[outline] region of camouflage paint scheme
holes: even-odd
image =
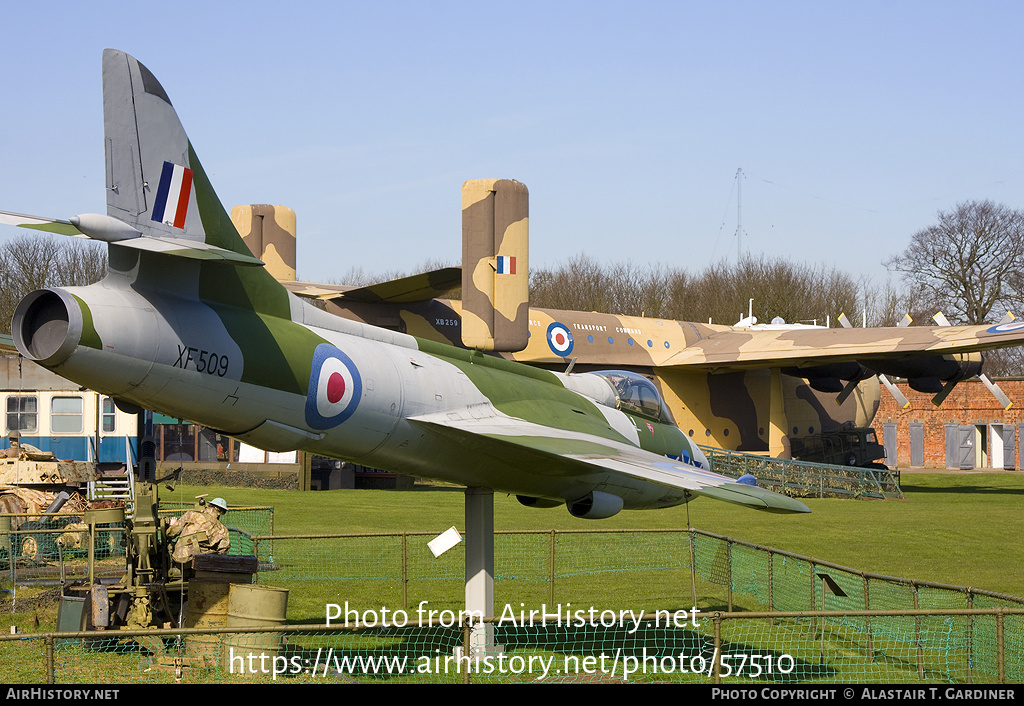
[[[834,395],[812,389],[803,378],[781,374],[770,367],[697,369],[662,364],[656,354],[685,344],[686,322],[583,312],[530,308],[529,313],[529,344],[524,351],[499,355],[547,369],[562,370],[575,358],[574,371],[625,369],[646,374],[656,383],[680,428],[701,445],[787,457],[790,437],[804,437],[848,423],[858,427],[869,426],[880,403],[880,386],[875,376],[859,382],[853,394],[840,405]],[[356,302],[337,295],[343,287],[302,283],[284,283],[295,292],[324,300],[328,312],[347,318],[408,333],[418,337],[460,345],[461,302],[441,299],[398,306],[385,302]],[[572,334],[573,346],[570,356],[560,357],[547,345],[546,332],[554,323],[562,323]],[[781,389],[782,419],[772,426],[772,401]]]
[[[808,512],[801,502],[708,472],[705,457],[675,425],[655,414],[625,413],[610,378],[591,373],[561,374],[334,316],[289,293],[248,249],[216,195],[161,84],[141,63],[121,52],[106,49],[103,56],[104,122],[107,162],[107,213],[57,220],[2,213],[4,223],[66,233],[70,230],[110,242],[108,277],[89,287],[38,289],[19,303],[11,327],[19,353],[64,377],[115,399],[193,422],[272,451],[298,449],[379,468],[516,494],[524,503],[545,506],[563,503],[578,517],[603,518],[622,510],[673,506],[701,495],[774,512]]]
[[[512,180],[490,180],[466,181],[463,186],[463,237],[462,328],[460,342],[468,348],[491,351],[521,350],[528,345],[528,195],[525,185]]]
[[[596,313],[532,308],[529,314],[530,343],[523,351],[500,354],[509,359],[562,371],[575,359],[573,371],[618,368],[642,372],[657,383],[679,426],[702,445],[787,457],[790,440],[841,427],[845,422],[857,427],[870,426],[881,400],[877,372],[907,378],[931,393],[981,372],[983,350],[1022,344],[1024,325],[881,327],[860,329],[800,327],[784,329],[736,327]],[[340,316],[459,345],[460,302],[440,299],[401,306],[350,302],[342,287],[286,282],[290,290],[325,301],[327,310]],[[561,324],[572,336],[572,350],[560,355],[550,344],[546,335],[552,324]],[[849,383],[853,392],[840,404],[836,394]]]
[[[281,281],[294,280],[296,276],[296,216],[293,210],[285,206],[260,204],[254,205],[237,206],[231,210],[231,219],[247,247],[251,253],[259,253],[268,272]]]
[[[463,263],[462,302],[442,299],[455,285],[434,272],[402,279],[407,289],[420,292],[420,302],[408,295],[401,301],[389,299],[384,289],[394,283],[362,287],[357,301],[345,287],[285,281],[291,292],[325,302],[327,310],[343,317],[454,345],[493,351],[502,357],[553,370],[624,369],[639,372],[655,381],[680,428],[697,441],[715,447],[788,457],[791,440],[846,426],[869,427],[880,404],[880,374],[906,377],[913,389],[934,393],[937,405],[959,380],[982,374],[982,350],[1024,343],[1024,323],[1008,321],[992,326],[851,328],[840,315],[844,328],[746,323],[728,326],[590,312],[528,308],[528,208],[526,187],[516,182],[480,179],[463,185]],[[495,264],[502,255],[520,263],[509,275]],[[477,312],[497,311],[490,320]]]
[[[463,249],[463,302],[441,299],[455,288],[453,278],[430,273],[398,280],[422,297],[391,301],[384,290],[395,282],[360,288],[357,300],[346,287],[293,282],[284,283],[294,293],[326,302],[326,310],[350,319],[456,345],[494,351],[506,358],[553,370],[565,370],[571,363],[575,371],[615,368],[640,372],[656,382],[679,426],[696,441],[715,447],[789,457],[790,440],[845,426],[869,427],[880,403],[879,373],[907,378],[914,389],[935,393],[934,402],[938,405],[956,382],[982,373],[982,351],[1024,342],[1024,323],[1007,322],[991,326],[894,327],[862,329],[788,325],[717,325],[589,312],[527,309],[526,345],[508,341],[522,341],[522,318],[516,336],[497,341],[497,324],[513,328],[508,320],[495,315],[493,325],[475,314],[469,317],[474,330],[467,337],[465,308],[472,299],[474,311],[485,309],[503,277],[493,263],[500,253],[526,262],[526,233],[517,231],[515,238],[498,238],[502,230],[476,212],[483,186],[518,182],[467,182],[464,188]],[[519,290],[519,300],[501,302],[502,311],[524,311],[527,294]],[[514,275],[526,281],[525,267],[518,267]]]

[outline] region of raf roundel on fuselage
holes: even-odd
[[[350,357],[336,347],[322,343],[315,348],[305,410],[306,420],[310,427],[318,429],[328,429],[339,425],[353,414],[360,400],[362,387],[361,375]]]
[[[563,324],[558,322],[554,322],[547,328],[547,341],[550,348],[556,355],[566,357],[570,355],[574,346],[574,340],[572,335],[568,328]]]

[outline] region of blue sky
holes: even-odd
[[[297,211],[299,277],[329,281],[360,265],[367,272],[415,271],[428,261],[457,262],[461,249],[460,184],[476,178],[516,178],[530,188],[531,264],[551,267],[584,251],[601,261],[667,265],[697,271],[713,261],[736,257],[737,169],[742,168],[742,242],[748,251],[831,265],[884,282],[883,260],[906,247],[913,232],[934,223],[936,213],[964,200],[987,199],[1024,209],[1024,131],[1021,124],[1024,4],[1009,2],[859,2],[583,2],[177,3],[172,7],[123,3],[17,3],[5,9],[0,143],[6,168],[0,174],[0,209],[60,218],[104,209],[100,57],[103,47],[123,49],[147,65],[164,85],[225,205],[278,202]],[[0,239],[20,233],[2,226]]]

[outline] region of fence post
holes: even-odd
[[[712,665],[713,683],[717,684],[721,683],[720,665],[722,660],[721,655],[722,642],[721,637],[721,626],[722,618],[720,612],[716,611],[713,616],[713,630],[714,628]]]
[[[918,675],[920,680],[924,678],[923,649],[921,630],[921,618],[919,615],[915,617],[915,641],[917,645]],[[912,582],[913,594],[913,603],[915,611],[919,609],[919,594],[917,582]]]
[[[11,574],[12,585],[15,580],[14,571],[15,561],[13,547],[13,540],[11,534],[11,517],[8,515],[0,515],[0,548],[6,548]]]
[[[55,684],[55,670],[54,649],[55,641],[54,636],[51,634],[46,636],[44,641],[45,645],[46,674],[47,684]]]
[[[472,631],[472,615],[467,615],[464,620],[462,628],[462,656],[466,659],[467,667],[464,671],[462,677],[462,683],[467,684],[471,683],[470,674],[471,670],[468,666],[471,653]]]
[[[872,662],[874,661],[873,638],[871,627],[870,616],[865,616],[865,626],[867,634],[868,646],[869,654]],[[864,600],[864,610],[870,610],[870,603],[869,580],[866,574],[862,572]]]
[[[967,683],[973,683],[973,666],[974,662],[973,645],[973,631],[974,615],[972,614],[967,616],[967,633],[966,637],[968,658],[967,663]],[[966,593],[967,599],[967,603],[966,607],[969,609],[974,609],[973,600],[973,592],[968,588]]]
[[[549,603],[555,605],[555,577],[556,555],[556,529],[550,530],[549,553]]]
[[[1004,613],[1001,607],[996,615],[997,649],[997,661],[998,683],[1005,683],[1005,662],[1004,641],[1005,637],[1004,626]]]
[[[769,550],[768,555],[768,604],[769,612],[773,612],[775,610],[774,603],[773,580],[773,564],[774,552]],[[774,618],[769,618],[769,625],[774,627]]]
[[[732,542],[727,540],[727,584],[728,606],[728,611],[733,612],[733,592],[732,551]]]
[[[403,610],[408,610],[408,600],[407,596],[408,584],[408,570],[407,547],[407,533],[403,532],[401,536],[401,572],[402,598]]]
[[[692,606],[696,607],[696,570],[695,547],[695,534],[693,528],[689,528],[688,531],[689,544],[691,587]]]
[[[816,575],[816,566],[812,561],[810,564],[810,595],[811,599],[810,608],[812,613],[817,610],[816,605],[816,585],[815,581]],[[813,639],[816,633],[817,625],[817,617],[812,614],[811,621],[811,639]]]

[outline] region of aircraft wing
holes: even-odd
[[[776,330],[754,330],[732,329],[711,332],[688,344],[684,349],[657,363],[658,366],[715,370],[764,367],[804,367],[844,362],[907,358],[926,355],[944,355],[973,352],[1024,344],[1024,323],[1014,322],[1010,324],[970,326],[939,326],[852,328],[800,328]]]
[[[802,502],[755,486],[747,485],[686,463],[648,452],[628,444],[597,436],[544,426],[498,413],[484,418],[444,413],[412,417],[410,421],[463,447],[468,446],[506,463],[513,462],[525,472],[532,468],[543,474],[599,479],[601,475],[610,476],[612,486],[616,475],[639,479],[728,502],[777,513],[802,513],[811,511]]]
[[[448,267],[362,287],[351,287],[340,285],[315,284],[302,282],[281,282],[284,286],[297,295],[324,300],[341,299],[352,301],[370,303],[386,302],[396,304],[414,303],[445,296],[462,287],[461,267]]]
[[[135,249],[198,260],[222,261],[245,266],[263,266],[263,262],[255,257],[238,253],[200,241],[180,238],[146,235],[122,222],[112,218],[95,214],[84,214],[67,220],[46,218],[0,211],[0,224],[9,225],[70,236],[100,240]]]

